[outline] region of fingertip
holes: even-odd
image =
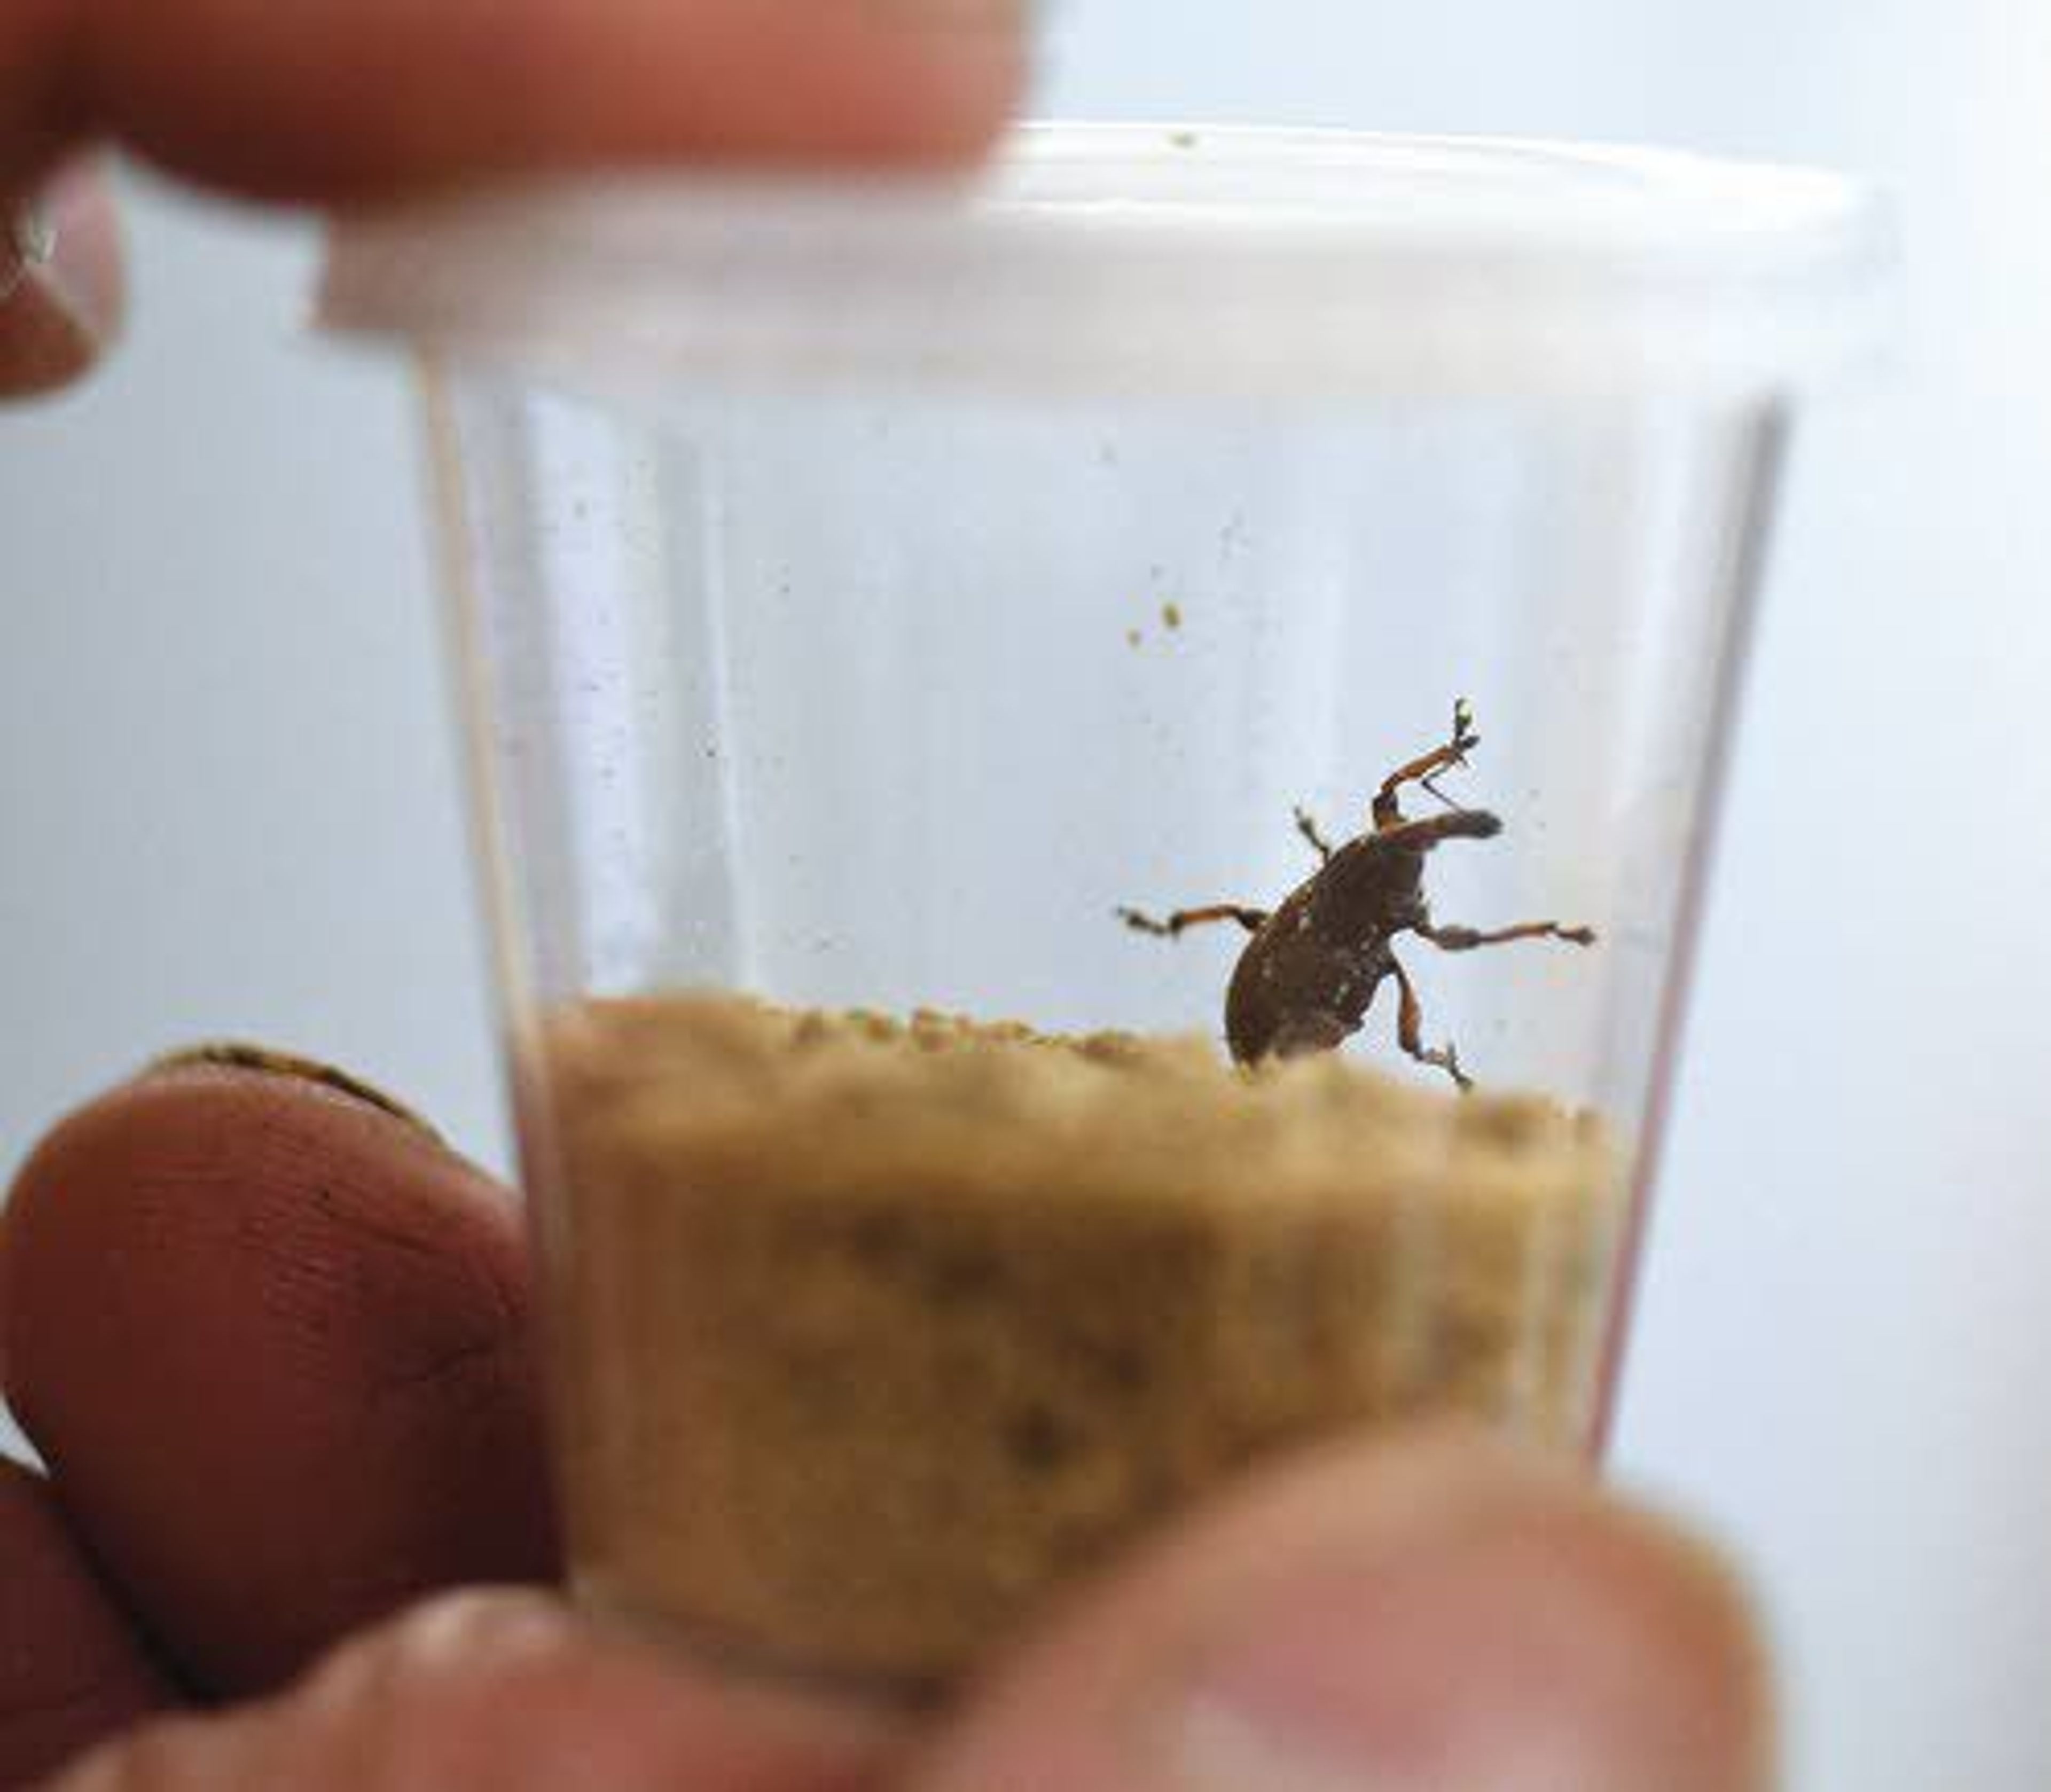
[[[290,1785],[298,1792],[436,1792],[448,1787],[486,1786],[499,1792],[558,1792],[564,1787],[701,1786],[739,1792],[850,1792],[875,1784],[902,1739],[894,1722],[861,1709],[816,1704],[711,1677],[680,1657],[588,1625],[555,1601],[533,1595],[462,1593],[442,1599],[344,1646],[294,1689],[268,1703],[211,1722],[162,1724],[100,1751],[52,1791],[170,1792],[171,1787]]]
[[[174,1703],[173,1691],[78,1548],[42,1480],[26,1470],[0,1458],[0,1786],[25,1785],[49,1774],[86,1747]]]
[[[414,0],[361,0],[279,9],[259,0],[119,0],[89,11],[71,53],[87,116],[178,171],[259,197],[361,204],[428,186],[519,173],[631,164],[958,162],[979,154],[996,136],[1026,84],[1031,60],[1024,8],[1015,0],[516,0],[486,8],[418,6]]]
[[[348,1724],[369,1711],[387,1716],[402,1739],[394,1749],[428,1784],[548,1787],[686,1784],[764,1792],[834,1792],[872,1782],[876,1768],[902,1741],[901,1720],[873,1706],[797,1693],[768,1682],[729,1677],[687,1655],[586,1618],[552,1595],[499,1590],[447,1595],[339,1651],[307,1682],[303,1700]],[[447,1751],[436,1772],[420,1771],[431,1749]]]
[[[525,1253],[518,1209],[506,1192],[405,1122],[326,1083],[247,1068],[202,1064],[146,1076],[95,1102],[54,1130],[21,1172],[0,1236],[0,1381],[71,1520],[128,1599],[204,1685],[236,1693],[279,1685],[336,1636],[441,1584],[545,1576],[556,1561],[528,1335]]]
[[[1772,1712],[1763,1652],[1743,1590],[1713,1555],[1663,1521],[1613,1501],[1579,1475],[1470,1439],[1448,1435],[1327,1453],[1304,1461],[1186,1526],[1056,1618],[1001,1669],[930,1762],[919,1792],[998,1792],[1057,1783],[1073,1792],[1209,1792],[1255,1784],[1270,1792],[1360,1784],[1412,1791],[1467,1786],[1573,1786],[1580,1792],[1753,1792],[1772,1783]]]

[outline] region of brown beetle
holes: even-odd
[[[1467,765],[1467,755],[1479,744],[1470,706],[1456,704],[1452,740],[1393,771],[1373,800],[1370,832],[1334,849],[1299,807],[1296,827],[1321,857],[1321,867],[1272,912],[1228,904],[1176,912],[1161,921],[1128,908],[1117,912],[1130,927],[1173,939],[1193,926],[1235,921],[1253,935],[1237,963],[1225,1000],[1226,1032],[1234,1059],[1244,1064],[1334,1049],[1361,1028],[1381,984],[1393,976],[1398,987],[1398,1043],[1412,1060],[1444,1070],[1463,1091],[1472,1087],[1451,1043],[1435,1051],[1422,1045],[1422,1012],[1415,988],[1393,949],[1397,936],[1411,933],[1447,951],[1462,952],[1523,939],[1549,938],[1587,947],[1596,941],[1592,929],[1531,922],[1490,931],[1433,924],[1422,887],[1427,855],[1447,840],[1490,840],[1503,830],[1495,815],[1453,805],[1433,782],[1441,773]],[[1398,793],[1416,783],[1447,806],[1446,814],[1415,820],[1403,816]]]

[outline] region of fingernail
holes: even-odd
[[[559,1660],[576,1648],[583,1634],[561,1603],[537,1591],[489,1587],[438,1594],[430,1602],[412,1608],[399,1622],[349,1641],[330,1654],[306,1684],[306,1695],[314,1702],[338,1712],[360,1706],[409,1682],[428,1684],[436,1676],[454,1671],[490,1672]]]
[[[54,229],[45,206],[33,199],[17,207],[7,227],[3,253],[0,253],[0,302],[12,296],[36,271],[49,264],[55,247]]]
[[[0,212],[0,391],[33,392],[61,384],[84,369],[110,346],[119,332],[124,310],[124,284],[118,220],[114,201],[93,158],[69,164],[34,195]]]
[[[142,1074],[146,1077],[204,1069],[232,1070],[287,1078],[315,1085],[371,1107],[407,1125],[439,1146],[447,1144],[440,1132],[421,1115],[372,1083],[326,1062],[262,1046],[234,1041],[206,1042],[160,1056],[146,1065]]]
[[[1633,1546],[1619,1547],[1617,1528],[1484,1521],[1418,1539],[1395,1560],[1295,1583],[1247,1614],[1242,1633],[1202,1663],[1173,1727],[1178,1786],[1189,1792],[1750,1792],[1769,1784],[1763,1681],[1741,1605],[1719,1569],[1648,1528]]]
[[[51,182],[29,212],[40,228],[47,252],[43,271],[49,287],[84,331],[103,349],[119,333],[125,307],[125,290],[118,217],[114,201],[96,159],[87,159],[69,165]]]

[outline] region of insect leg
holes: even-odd
[[[1418,1062],[1445,1071],[1463,1092],[1474,1086],[1460,1066],[1456,1049],[1450,1040],[1442,1049],[1431,1050],[1423,1047],[1421,1007],[1415,989],[1403,966],[1392,958],[1389,961],[1399,987],[1398,1043],[1405,1053]]]
[[[1433,776],[1448,769],[1466,767],[1467,752],[1479,744],[1480,737],[1473,732],[1473,713],[1463,699],[1455,705],[1453,736],[1450,742],[1401,766],[1387,777],[1373,801],[1371,814],[1377,831],[1401,822],[1399,792],[1404,785],[1419,783],[1431,789]],[[1447,801],[1434,788],[1432,793],[1443,802]]]
[[[1116,912],[1119,918],[1133,930],[1158,937],[1174,939],[1192,927],[1229,921],[1237,923],[1250,934],[1258,932],[1269,918],[1267,912],[1232,904],[1221,904],[1206,908],[1179,911],[1162,919],[1154,919],[1138,911],[1122,908]]]
[[[1444,951],[1463,952],[1526,939],[1552,939],[1583,947],[1594,946],[1598,937],[1593,929],[1584,927],[1568,927],[1555,923],[1546,922],[1522,924],[1491,931],[1481,931],[1469,927],[1420,925],[1412,930]]]
[[[1334,855],[1334,849],[1322,834],[1314,819],[1303,806],[1298,806],[1293,812],[1297,830],[1318,853],[1322,861],[1329,863]]]

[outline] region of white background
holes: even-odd
[[[1842,403],[1805,435],[1754,677],[1620,1446],[1622,1470],[1714,1527],[1761,1587],[1783,1659],[1796,1787],[1853,1792],[2051,1786],[2051,1181],[2043,1117],[2051,1072],[2051,9],[2041,0],[1096,0],[1057,13],[1043,110],[1652,139],[1846,165],[1881,176],[1901,198],[1911,254],[1901,361],[1888,388]],[[500,1160],[502,1120],[404,396],[393,377],[299,339],[309,233],[151,193],[135,212],[141,307],[131,347],[89,393],[0,423],[0,1163],[10,1164],[59,1109],[165,1044],[225,1031],[312,1048],[408,1092],[480,1155]]]

